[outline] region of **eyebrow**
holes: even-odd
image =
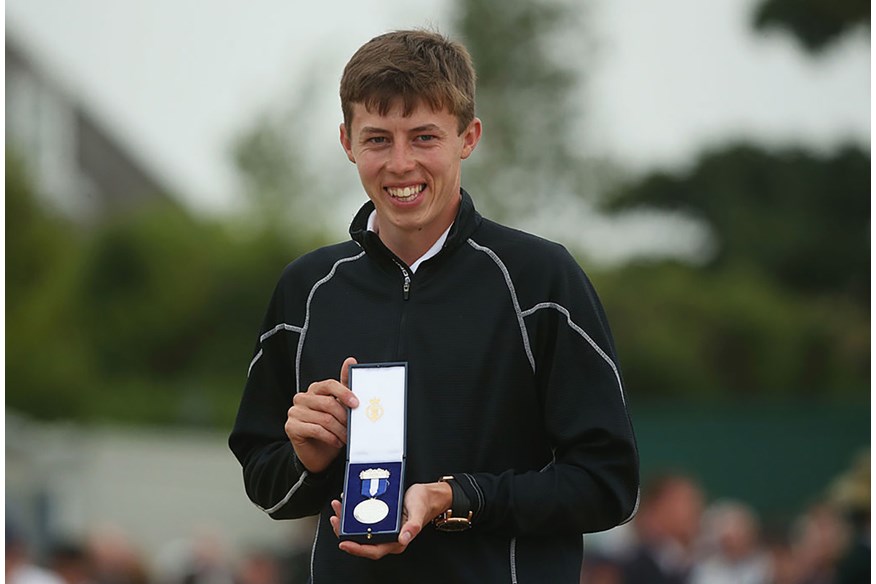
[[[428,123],[408,130],[409,133],[416,133],[428,131],[429,132],[444,133],[438,125],[432,123]],[[389,130],[377,127],[366,126],[360,129],[360,134],[390,134]]]
[[[429,123],[412,129],[410,131],[415,133],[418,132],[431,131],[429,132],[443,133],[440,127],[435,124]]]
[[[365,126],[360,131],[361,134],[385,134],[390,133],[386,130],[381,128]]]

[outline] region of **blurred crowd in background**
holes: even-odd
[[[652,478],[644,486],[637,516],[620,537],[596,547],[586,544],[581,582],[588,584],[844,584],[870,581],[870,455],[861,455],[853,467],[835,480],[824,497],[811,503],[786,525],[763,524],[754,508],[740,500],[709,500],[696,479],[683,474],[667,474]]]
[[[754,508],[739,500],[710,500],[694,476],[673,472],[651,477],[644,484],[638,513],[631,523],[608,532],[585,536],[585,554],[581,576],[581,584],[850,584],[870,581],[870,452],[861,454],[851,467],[834,480],[822,497],[805,507],[786,525],[763,525]],[[7,508],[5,577],[8,584],[296,584],[308,581],[310,552],[307,541],[290,542],[286,549],[230,549],[219,534],[206,534],[190,540],[170,541],[151,558],[133,542],[132,534],[109,528],[99,529],[78,541],[52,541],[41,554],[35,551]]]

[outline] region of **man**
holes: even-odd
[[[622,581],[626,584],[684,584],[690,581],[689,577],[694,557],[694,549],[699,533],[704,504],[704,496],[701,489],[694,480],[680,474],[666,474],[651,479],[643,490],[640,509],[634,525],[638,541],[622,562]]]
[[[242,467],[249,498],[275,519],[320,515],[313,546],[311,573],[312,582],[577,582],[582,554],[581,533],[607,529],[632,517],[637,500],[638,460],[610,332],[594,290],[567,251],[560,246],[481,218],[461,184],[461,163],[477,147],[483,125],[474,115],[475,74],[465,48],[430,31],[400,31],[376,37],[360,48],[344,69],[340,92],[344,117],[339,138],[369,197],[349,228],[353,241],[319,249],[294,261],[284,271],[267,311],[230,444]],[[344,473],[347,409],[359,407],[358,398],[346,387],[351,363],[408,362],[406,464],[403,524],[397,541],[373,545],[337,540]],[[470,520],[470,529],[451,533],[440,529],[450,509],[454,517]]]

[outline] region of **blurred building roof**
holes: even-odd
[[[106,124],[80,102],[30,56],[21,43],[7,29],[5,38],[6,130],[7,152],[12,151],[21,157],[38,192],[67,214],[79,220],[90,220],[107,214],[129,209],[155,197],[166,197],[171,191],[161,178],[146,168],[131,149],[107,128]]]

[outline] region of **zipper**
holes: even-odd
[[[401,271],[404,278],[403,289],[403,299],[407,301],[410,297],[411,279],[409,274],[407,268],[397,261],[393,260]]]
[[[404,264],[394,258],[393,261],[399,268],[404,278],[403,286],[402,288],[404,301],[401,307],[400,314],[398,334],[398,340],[396,350],[396,355],[402,355],[406,315],[406,301],[410,299],[411,279],[408,269]]]

